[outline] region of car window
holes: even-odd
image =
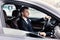
[[[46,15],[46,14],[33,8],[29,8],[30,15],[28,16],[31,18],[42,18],[48,15]]]
[[[11,4],[7,4],[3,6],[3,11],[5,19],[6,27],[8,28],[19,29],[19,27],[17,23],[18,20],[20,15],[17,15],[20,13],[18,11],[21,9],[16,9],[16,6]],[[47,15],[47,14],[44,13],[40,11],[33,8],[29,7],[29,17],[31,21],[31,23],[33,27],[33,28],[36,32],[37,29],[38,31],[42,29],[45,23],[41,23],[43,22],[47,19],[49,19],[49,21],[52,17]],[[22,6],[22,5],[21,4],[21,6]],[[54,22],[55,24],[55,21]]]
[[[12,16],[12,14],[13,10],[17,10],[16,9],[15,5],[11,4],[7,4],[3,5],[3,10],[6,12],[7,16]]]

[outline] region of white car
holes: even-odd
[[[35,0],[0,0],[0,33],[1,33],[1,38],[0,39],[2,38],[2,40],[4,39],[4,40],[7,40],[7,39],[10,40],[11,39],[11,40],[18,40],[21,39],[21,40],[25,40],[26,39],[26,40],[37,40],[37,39],[41,39],[41,38],[34,38],[34,37],[30,37],[26,35],[26,33],[31,33],[31,32],[23,31],[23,30],[19,30],[19,29],[15,28],[15,26],[14,27],[11,27],[9,28],[9,27],[7,27],[7,25],[6,25],[6,20],[4,20],[5,19],[5,16],[4,16],[5,14],[4,13],[6,13],[7,16],[7,20],[9,20],[8,24],[11,25],[10,23],[10,21],[12,21],[12,19],[14,19],[14,18],[12,14],[14,10],[17,10],[19,13],[21,7],[23,7],[26,6],[29,7],[29,12],[30,12],[30,14],[29,17],[31,20],[32,21],[33,28],[35,32],[38,32],[38,31],[51,32],[51,34],[49,35],[49,37],[44,38],[44,39],[49,39],[50,38],[50,39],[54,39],[55,38],[56,39],[56,38],[60,38],[60,31],[59,31],[60,29],[59,29],[60,27],[59,26],[60,26],[60,12],[56,8],[51,5],[48,4],[49,4],[42,1],[41,0],[39,1],[39,0],[37,0],[35,1]],[[42,20],[42,17],[44,19],[46,18],[48,19],[48,21],[45,20]],[[55,37],[54,38],[51,38],[54,35]],[[3,12],[3,9],[5,12]],[[18,16],[21,14],[18,14]],[[14,24],[15,22],[12,25]],[[48,21],[50,21],[48,22]],[[2,36],[2,35],[4,35]],[[21,37],[19,38],[19,37]],[[6,38],[8,38],[6,39]],[[12,37],[12,38],[11,38]],[[43,38],[42,39],[43,39]]]

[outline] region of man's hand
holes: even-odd
[[[38,34],[44,37],[46,36],[46,33],[44,32],[39,32]]]

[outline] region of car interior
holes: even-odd
[[[36,9],[28,6],[29,8],[30,16],[29,14],[29,19],[31,19],[31,23],[35,32],[40,32],[38,31],[45,32],[52,32],[53,34],[50,34],[49,36],[54,34],[54,29],[54,27],[58,24],[58,20],[51,16],[47,14]],[[20,13],[19,12],[22,6],[26,6],[24,5],[19,5],[10,3],[12,4],[9,3],[7,3],[3,5],[3,13],[5,18],[6,28],[8,28],[19,29],[17,23],[17,22],[19,19]],[[41,10],[43,11],[42,8]],[[9,5],[10,5],[10,6],[9,7]],[[12,7],[12,5],[13,5],[13,6]],[[7,12],[7,10],[8,10],[8,11]],[[47,13],[48,13],[48,12],[47,11]],[[49,20],[49,18],[50,18],[50,19]]]

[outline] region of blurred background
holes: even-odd
[[[58,9],[59,12],[60,8],[60,0],[41,0],[45,2],[46,2],[51,5],[52,5]]]

